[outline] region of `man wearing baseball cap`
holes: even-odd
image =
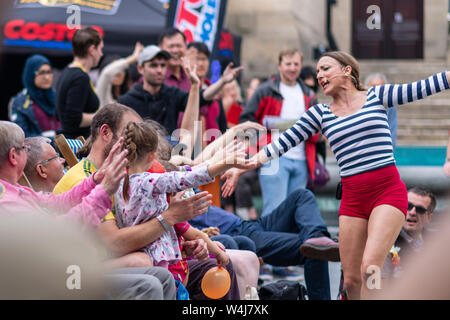
[[[118,102],[132,108],[143,118],[149,118],[158,122],[163,125],[170,135],[177,129],[177,121],[179,112],[184,112],[190,95],[194,90],[198,90],[198,78],[194,76],[195,72],[190,72],[186,70],[192,87],[190,92],[185,92],[176,87],[170,87],[164,84],[168,62],[171,56],[167,51],[161,49],[157,46],[152,45],[145,47],[140,54],[138,60],[138,71],[143,75],[143,82],[138,84],[128,92],[119,98]],[[219,85],[201,91],[199,105],[205,105],[212,101],[223,85],[234,80],[243,68],[235,68],[228,71],[222,78]],[[184,65],[189,65],[188,60]]]

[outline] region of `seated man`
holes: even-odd
[[[27,146],[24,142],[25,138],[23,130],[16,124],[6,121],[0,121],[0,211],[4,214],[16,214],[24,213],[47,216],[51,213],[57,214],[64,219],[80,222],[89,227],[97,226],[103,217],[112,209],[112,202],[110,198],[117,189],[120,181],[125,174],[126,152],[119,152],[124,139],[120,139],[111,149],[111,152],[95,175],[89,177],[80,181],[79,185],[67,192],[60,195],[38,193],[29,188],[18,185],[18,181],[27,162]],[[107,295],[112,298],[120,298],[175,299],[175,287],[170,274],[167,270],[161,268],[147,269],[145,270],[127,270],[127,275],[122,277],[115,274],[107,275],[107,283],[112,286]]]
[[[427,231],[425,226],[429,224],[433,216],[434,209],[436,208],[436,199],[433,193],[426,189],[419,187],[414,187],[408,190],[408,209],[406,219],[398,237],[383,266],[383,270],[382,277],[387,278],[396,278],[399,276],[403,266],[411,254],[422,252],[424,243],[427,237]]]
[[[82,181],[78,188],[59,196],[36,193],[31,189],[18,185],[18,181],[22,175],[27,161],[27,157],[24,132],[18,125],[7,121],[0,121],[0,204],[3,212],[30,211],[34,213],[48,214],[50,212],[62,215],[67,219],[73,219],[90,226],[96,226],[111,208],[112,204],[110,197],[116,190],[120,181],[124,174],[126,152],[118,152],[123,140],[116,144],[111,155],[96,175]]]
[[[330,299],[330,287],[327,261],[339,261],[339,248],[337,243],[330,239],[330,235],[320,213],[315,197],[309,190],[299,189],[290,194],[287,199],[270,214],[255,221],[243,221],[235,215],[216,207],[212,206],[207,213],[189,220],[190,224],[198,228],[214,226],[218,228],[222,234],[247,236],[255,242],[257,255],[267,263],[276,266],[304,265],[305,271],[305,279],[310,299]]]
[[[54,189],[54,193],[61,193],[77,186],[84,178],[93,174],[101,166],[110,152],[112,143],[120,136],[127,123],[131,121],[139,122],[143,119],[132,109],[117,103],[104,106],[95,116],[91,128],[91,135],[86,144],[86,151],[82,152],[89,154],[80,163],[70,169]],[[114,216],[111,212],[97,230],[109,250],[114,256],[121,260],[122,267],[137,266],[132,264],[135,260],[134,256],[139,249],[158,239],[165,231],[165,226],[157,218],[138,225],[119,229]],[[169,209],[161,214],[162,219],[170,226],[183,222],[205,211],[209,203],[210,196],[205,192],[184,200],[179,196],[172,198]],[[216,265],[215,260],[210,259],[206,261],[188,260],[189,272],[189,278],[187,287],[192,299],[204,299],[201,289],[201,279],[208,269]],[[190,241],[185,241],[184,245],[187,255],[195,259],[204,260],[208,255],[205,242],[201,239]],[[229,299],[239,299],[239,289],[236,284],[224,298]],[[232,262],[226,267],[232,278],[232,283],[237,281],[234,275]],[[139,261],[145,265],[145,260]]]
[[[35,191],[40,191],[50,193],[52,192],[55,185],[64,175],[64,158],[61,158],[60,156],[50,144],[51,140],[44,137],[30,137],[25,139],[25,144],[27,147],[27,163],[24,169],[25,174]]]

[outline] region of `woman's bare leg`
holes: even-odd
[[[349,300],[359,300],[361,292],[361,265],[367,238],[367,229],[368,221],[365,219],[341,215],[339,218],[339,248],[342,270],[343,268],[344,282]]]
[[[378,292],[374,291],[381,288],[377,285],[381,283],[381,271],[386,258],[402,227],[406,216],[398,209],[389,205],[381,205],[374,208],[369,219],[367,240],[360,271],[362,280],[361,295],[361,299],[370,299]]]

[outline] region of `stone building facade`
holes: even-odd
[[[241,60],[246,69],[244,79],[253,76],[265,76],[276,71],[276,59],[280,50],[287,47],[297,47],[304,53],[305,63],[314,63],[313,48],[322,45],[328,46],[327,35],[327,0],[228,0],[227,14],[224,26],[231,31],[242,36]],[[449,0],[417,0],[418,5],[424,7],[419,9],[421,17],[421,30],[422,60],[446,60],[449,50],[448,37],[449,31],[448,24]],[[355,45],[353,41],[355,36],[354,28],[355,6],[354,1],[365,1],[363,0],[336,0],[336,4],[331,7],[331,29],[339,49],[352,53]],[[406,0],[373,0],[366,3],[379,3],[381,7],[388,1],[401,2]],[[395,19],[402,21],[403,16],[395,11]],[[368,13],[367,20],[372,16]],[[408,19],[406,12],[404,20]],[[386,17],[381,16],[381,21]]]

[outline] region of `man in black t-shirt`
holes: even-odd
[[[170,55],[167,51],[161,49],[154,45],[145,47],[139,56],[138,65],[138,70],[143,76],[143,83],[138,84],[124,95],[119,98],[118,102],[132,108],[143,118],[148,118],[156,121],[165,127],[170,135],[177,129],[177,121],[179,113],[185,110],[189,95],[190,94],[175,87],[170,87],[164,84],[164,81],[167,69],[167,65]],[[222,89],[223,85],[234,80],[238,75],[242,69],[241,67],[233,68],[231,66],[224,71],[222,78],[218,81],[216,85],[201,91],[200,96],[200,105],[204,105],[212,101],[218,92]]]

